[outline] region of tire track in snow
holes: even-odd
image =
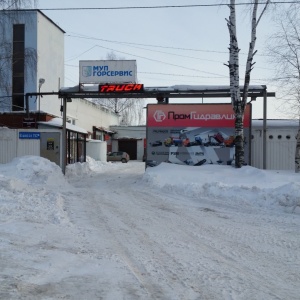
[[[185,216],[185,209],[181,208],[173,208],[173,213],[177,215],[181,221],[185,219],[187,224],[190,224],[191,228],[198,228],[201,221],[201,234],[191,229],[190,232],[182,230],[181,235],[190,234],[190,242],[193,241],[196,247],[197,241],[202,241],[198,243],[199,249],[203,249],[205,253],[210,253],[210,257],[214,254],[216,262],[221,263],[228,266],[228,270],[235,271],[236,274],[242,274],[250,279],[250,283],[255,284],[256,288],[262,292],[262,295],[267,295],[275,299],[281,299],[285,297],[286,293],[291,293],[291,291],[299,289],[299,284],[300,280],[298,271],[299,260],[293,260],[293,255],[290,259],[290,264],[286,265],[281,256],[275,258],[269,253],[256,253],[255,247],[251,247],[252,240],[247,237],[246,232],[234,227],[243,225],[244,218],[239,225],[234,219],[233,223],[230,219],[224,219],[224,222],[233,224],[223,226],[214,220],[210,219],[220,218],[209,209],[210,214],[209,218],[204,216],[208,214],[202,211],[201,217],[197,216],[189,211]],[[277,295],[272,292],[273,289],[278,290],[276,285],[278,281],[278,277],[286,281],[286,287]],[[157,199],[158,209],[165,202],[164,199]],[[264,240],[271,240],[266,238],[269,233],[268,231],[262,235]],[[264,229],[260,228],[256,230],[258,233]],[[249,288],[251,292],[251,284],[246,284]],[[297,300],[297,291],[293,295]],[[238,248],[235,252],[233,244]],[[271,272],[270,266],[275,267]],[[177,229],[184,228],[184,224]],[[247,224],[247,229],[252,227]],[[262,262],[259,265],[257,259]],[[269,232],[275,234],[274,231]],[[250,258],[250,262],[246,261]],[[203,231],[207,234],[202,234]],[[233,290],[236,287],[232,286]],[[290,270],[291,266],[293,270]],[[261,249],[261,247],[256,248]]]
[[[210,203],[209,199],[196,199],[200,203],[195,203],[195,199],[187,199],[187,206],[182,203],[182,196],[178,195],[158,193],[146,186],[140,186],[140,175],[130,175],[130,169],[93,177],[89,184],[94,193],[91,197],[101,210],[101,217],[105,222],[105,227],[115,241],[114,247],[119,255],[131,271],[143,285],[149,295],[156,295],[163,298],[167,293],[172,293],[172,284],[175,290],[179,291],[183,298],[175,297],[171,299],[197,299],[197,296],[206,299],[218,299],[222,298],[235,299],[284,299],[287,295],[291,299],[297,299],[299,288],[293,286],[289,279],[293,274],[280,261],[283,257],[270,258],[271,253],[262,251],[267,244],[271,250],[273,244],[285,245],[280,241],[276,241],[272,229],[261,232],[253,226],[246,224],[245,229],[239,228],[247,218],[237,210],[232,210],[227,207],[213,205],[214,209],[206,209],[203,204]],[[275,276],[282,278],[284,288],[280,291],[276,285],[278,280]],[[248,237],[244,234],[246,229],[251,230]],[[289,239],[291,247],[298,245]],[[95,193],[94,186],[103,191]],[[296,273],[294,280],[295,284],[299,281]],[[268,222],[261,222],[259,226],[263,226]],[[264,243],[264,247],[258,247],[260,243]],[[279,263],[279,267],[274,267],[275,263]],[[103,226],[100,221],[97,226]],[[261,249],[256,254],[256,248]],[[185,295],[192,291],[192,295]],[[140,245],[140,249],[135,246]],[[92,213],[93,208],[88,214]]]
[[[82,198],[89,199],[89,207],[85,206],[84,210],[94,228],[98,227],[107,231],[113,244],[112,248],[122,259],[148,293],[151,299],[199,299],[199,292],[196,287],[191,286],[182,279],[189,278],[190,274],[185,271],[185,266],[180,264],[180,260],[175,261],[174,257],[165,251],[160,244],[155,241],[151,240],[145,231],[139,229],[139,224],[131,221],[135,219],[139,221],[137,214],[132,217],[128,216],[127,211],[132,209],[125,204],[121,209],[120,205],[123,201],[125,193],[129,194],[129,200],[131,196],[130,188],[124,190],[124,184],[120,185],[116,184],[116,181],[101,175],[97,178],[92,178],[89,185],[93,186],[96,181],[100,191],[105,183],[106,191],[110,189],[110,193],[97,193],[84,189],[79,189],[78,192],[82,194]],[[203,299],[213,299],[213,295],[209,294],[207,297],[203,297]],[[124,175],[127,181],[134,181],[137,179],[128,179],[128,175]],[[99,177],[102,177],[103,182],[99,184]],[[137,245],[141,245],[142,249],[138,249]],[[117,174],[118,178],[123,175]],[[180,266],[173,270],[176,265]],[[175,294],[181,291],[180,295]],[[168,285],[168,288],[163,288]],[[129,241],[126,239],[133,239]]]
[[[110,220],[114,220],[115,214],[111,215],[104,207],[108,204],[103,202],[103,197],[99,202],[99,198],[94,193],[90,194],[88,190],[84,191],[80,188],[80,194],[84,197],[88,197],[89,201],[89,205],[84,207],[84,211],[80,211],[80,218],[84,218],[83,224],[91,224],[88,230],[81,228],[85,231],[84,235],[88,238],[88,231],[93,232],[93,236],[99,229],[101,232],[101,237],[109,237],[109,241],[104,241],[105,247],[104,246],[106,253],[110,252],[110,258],[122,262],[133,275],[148,297],[147,299],[166,299],[164,293],[159,285],[154,282],[151,277],[147,275],[147,271],[144,266],[135,260],[126,247],[127,240],[124,245],[118,234],[119,232],[119,228],[116,229],[114,224]],[[92,246],[93,250],[88,250],[94,252],[94,255],[98,256],[98,250]],[[78,218],[77,212],[73,219]]]

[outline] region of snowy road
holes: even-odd
[[[240,199],[240,207],[225,199],[185,196],[166,188],[165,190],[157,189],[143,178],[145,164],[131,161],[127,164],[114,164],[104,172],[68,177],[70,185],[61,191],[62,197],[61,205],[65,215],[65,224],[34,224],[31,231],[21,232],[22,224],[17,224],[18,234],[10,232],[16,245],[12,253],[5,252],[0,253],[2,267],[10,268],[10,276],[2,279],[6,286],[5,292],[0,293],[1,299],[138,299],[168,299],[172,300],[213,299],[299,299],[300,291],[300,273],[299,252],[295,249],[300,249],[299,232],[299,214],[292,218],[286,214],[257,207],[244,205],[243,199]]]
[[[134,276],[136,284],[124,285],[126,291],[120,291],[123,296],[128,294],[128,300],[137,297],[143,299],[285,299],[286,295],[290,295],[289,299],[295,299],[300,295],[291,293],[299,282],[299,264],[294,249],[300,245],[293,229],[293,224],[285,223],[283,218],[276,216],[266,216],[264,212],[256,211],[257,216],[253,220],[253,212],[240,210],[209,199],[198,200],[186,198],[183,202],[181,196],[167,191],[163,193],[142,185],[141,176],[145,170],[143,164],[132,162],[119,168],[85,180],[72,181],[72,185],[78,187],[73,193],[79,193],[81,197],[73,197],[76,202],[73,208],[70,200],[70,211],[77,210],[72,221],[79,225],[82,221],[82,233],[96,242],[92,251],[99,251],[107,257],[113,257],[123,265],[125,277]],[[106,285],[108,292],[115,289],[114,283]],[[282,289],[278,289],[278,278],[282,278]],[[90,233],[86,232],[86,223],[90,226]],[[281,248],[287,248],[283,252]]]

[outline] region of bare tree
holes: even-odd
[[[230,37],[229,56],[229,61],[227,66],[229,67],[231,100],[235,116],[235,166],[240,169],[244,163],[244,129],[243,125],[245,108],[246,108],[248,94],[250,81],[250,75],[254,65],[253,58],[256,52],[255,50],[256,34],[257,27],[262,16],[266,10],[271,0],[266,1],[258,19],[257,19],[259,0],[253,0],[252,9],[251,41],[250,41],[246,66],[244,84],[242,98],[240,93],[239,76],[239,50],[236,29],[236,5],[235,0],[230,0],[229,9],[230,7],[230,15],[228,20],[226,19]]]
[[[290,6],[279,14],[276,19],[276,33],[270,36],[267,51],[270,61],[274,66],[276,71],[275,72],[273,80],[280,86],[280,95],[287,105],[289,115],[295,117],[299,117],[300,109],[300,15],[299,17],[300,9],[296,6]]]
[[[273,80],[279,85],[281,98],[284,100],[285,106],[290,116],[300,118],[300,15],[299,17],[300,10],[299,5],[293,4],[287,7],[282,5],[280,13],[276,15],[276,22],[277,28],[276,32],[270,37],[267,51],[270,58],[270,62],[275,66],[276,72]],[[300,126],[299,126],[295,156],[295,171],[300,173]]]
[[[116,98],[98,99],[94,100],[94,102],[112,111],[120,116],[120,125],[140,125],[144,123],[143,111],[144,105],[144,99]]]
[[[4,10],[16,10],[24,8],[31,8],[36,6],[37,2],[36,0],[0,0],[0,8]]]
[[[7,110],[11,108],[11,94],[12,90],[11,83],[11,67],[14,62],[12,61],[13,55],[13,49],[12,45],[11,38],[7,36],[7,26],[12,23],[22,21],[22,16],[19,10],[23,8],[32,8],[36,6],[37,1],[33,0],[0,0],[0,6],[2,18],[1,16],[0,21],[0,92],[2,96],[0,99],[1,108]],[[28,76],[32,76],[35,69],[37,56],[35,50],[31,48],[25,48],[24,59],[25,71]],[[28,79],[26,76],[24,80]]]
[[[114,98],[112,99],[97,99],[95,102],[107,108],[117,114],[121,117],[121,122],[120,120],[121,125],[140,125],[144,123],[143,111],[144,105],[144,99],[119,98]],[[125,59],[123,58],[118,58],[113,52],[107,53],[107,59],[110,60]]]

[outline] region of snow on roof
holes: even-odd
[[[63,127],[63,120],[60,118],[54,118],[47,122],[39,122],[37,123],[53,127],[59,127],[59,128]],[[83,134],[87,134],[88,132],[84,129],[75,125],[73,125],[67,122],[66,124],[66,128],[69,130],[76,132],[83,133]]]
[[[230,90],[230,86],[226,85],[173,85],[175,86],[165,87],[144,87],[145,91],[180,91],[207,91],[219,91]],[[264,90],[266,86],[258,85],[250,85],[248,90]],[[243,89],[243,86],[240,86],[240,89]]]
[[[230,86],[226,85],[173,85],[175,86],[148,87],[144,87],[144,90],[149,92],[158,91],[180,92],[193,91],[204,91],[202,92],[209,91],[225,91],[230,90]],[[98,85],[86,85],[82,86],[76,85],[78,86],[70,87],[64,87],[60,89],[60,92],[71,93],[78,93],[79,91],[84,92],[96,92],[100,89]],[[263,85],[250,85],[248,90],[257,90],[261,91],[265,89],[267,87]],[[243,90],[243,86],[240,86],[240,89]]]
[[[277,127],[281,128],[286,127],[299,127],[299,120],[293,119],[267,119],[266,122],[267,127]],[[252,127],[262,127],[263,125],[263,120],[261,119],[255,119],[253,120],[252,121]]]

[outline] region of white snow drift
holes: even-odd
[[[66,176],[63,176],[59,167],[40,157],[28,156],[15,159],[11,163],[0,166],[0,299],[196,299],[300,299],[300,175],[284,171],[263,171],[248,166],[238,169],[227,166],[204,165],[199,167],[183,166],[163,163],[157,167],[145,169],[144,163],[131,160],[128,164],[96,162],[90,158],[87,163],[68,165]]]

